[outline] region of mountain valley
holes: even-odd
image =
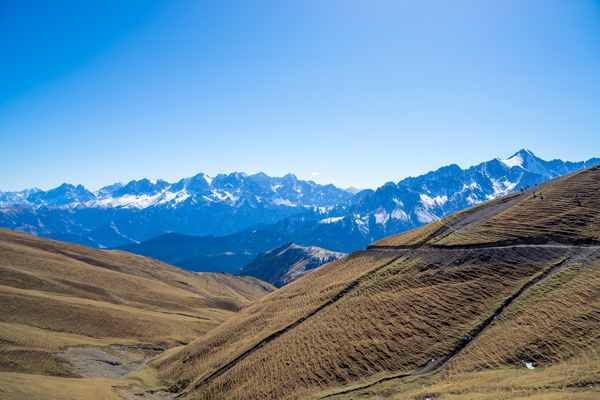
[[[333,252],[317,247],[304,247],[288,242],[276,248],[264,253],[259,254],[254,260],[235,272],[236,275],[251,276],[270,283],[279,288],[296,280],[304,276],[316,268],[328,263],[341,259],[347,255],[346,253]]]

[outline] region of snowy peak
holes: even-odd
[[[507,159],[496,159],[501,163],[508,169],[515,168],[521,168],[528,171],[539,174],[543,175],[547,175],[549,172],[545,165],[549,163],[541,159],[534,155],[531,151],[526,149],[522,149],[509,158]]]
[[[16,192],[12,192],[0,190],[0,206],[7,205],[17,204],[25,201],[31,195],[41,191],[39,190],[41,189],[34,188],[28,189]]]
[[[248,175],[242,172],[236,172],[229,174],[220,174],[213,178],[201,173],[173,184],[160,179],[156,180],[144,179],[118,183],[104,187],[92,194],[81,185],[77,186],[65,184],[48,191],[42,191],[35,189],[19,192],[0,192],[0,206],[20,204],[36,206],[58,206],[71,207],[75,206],[108,209],[142,209],[158,206],[178,207],[190,198],[195,205],[219,203],[240,207],[242,203],[255,207],[260,204],[264,207],[313,207],[329,206],[351,198],[353,193],[338,188],[333,185],[320,186],[312,182],[302,181],[292,174],[288,174],[283,177],[270,177],[263,173]]]
[[[524,160],[522,155],[519,153],[517,153],[511,157],[507,159],[498,159],[506,168],[510,169],[516,167],[523,167]]]
[[[38,191],[28,196],[27,201],[34,204],[50,206],[55,206],[64,205],[72,203],[82,203],[94,199],[95,195],[87,190],[81,185],[76,186],[64,183],[60,186],[47,192],[42,191]]]
[[[112,194],[113,197],[120,197],[126,195],[132,195],[136,196],[145,195],[152,196],[162,192],[164,190],[170,186],[170,184],[163,180],[155,180],[143,179],[139,181],[135,180],[131,181],[126,185],[114,191]]]

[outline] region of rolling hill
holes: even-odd
[[[181,399],[345,399],[352,398],[427,399],[571,398],[592,399],[600,397],[600,212],[600,165],[534,187],[486,202],[411,231],[389,237],[326,265],[254,303],[218,327],[189,344],[148,364],[161,380],[168,381]]]
[[[152,259],[120,251],[104,251],[73,244],[59,242],[0,228],[0,383],[0,398],[20,399],[51,398],[79,399],[92,398],[119,398],[113,387],[139,387],[139,380],[126,381],[116,380],[141,368],[150,358],[191,341],[209,332],[258,299],[275,290],[272,285],[249,277],[238,277],[221,273],[195,273]]]

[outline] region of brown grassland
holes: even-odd
[[[341,260],[326,265],[242,310],[239,314],[188,345],[156,359],[148,365],[156,370],[156,378],[171,383],[182,399],[231,399],[368,398],[419,399],[598,398],[600,318],[600,290],[599,209],[600,167],[594,167],[530,190],[487,202],[424,227],[380,241]],[[543,190],[542,200],[531,192]]]
[[[275,290],[274,286],[252,278],[231,276],[224,274],[200,274],[182,270],[156,260],[118,251],[102,251],[72,244],[58,242],[0,228],[0,398],[14,399],[57,398],[119,398],[110,387],[128,384],[116,379],[81,378],[83,371],[59,355],[71,348],[101,349],[110,358],[105,364],[141,366],[148,358],[164,350],[187,343],[209,332],[254,301]]]

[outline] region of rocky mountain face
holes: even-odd
[[[263,228],[279,232],[299,245],[315,245],[335,251],[351,252],[386,236],[418,227],[462,209],[506,194],[598,163],[598,157],[584,162],[544,161],[527,150],[522,150],[507,159],[494,159],[466,169],[451,165],[418,177],[409,177],[397,183],[390,182],[375,190],[344,190],[331,185],[322,186],[310,181],[299,180],[292,174],[274,178],[261,173],[248,175],[242,173],[222,174],[214,178],[199,174],[172,184],[162,180],[144,180],[113,184],[92,193],[82,186],[65,184],[48,191],[33,189],[17,192],[0,192],[0,226],[45,237],[97,247],[111,247],[144,241],[170,232],[198,236],[214,235],[221,236]]]

